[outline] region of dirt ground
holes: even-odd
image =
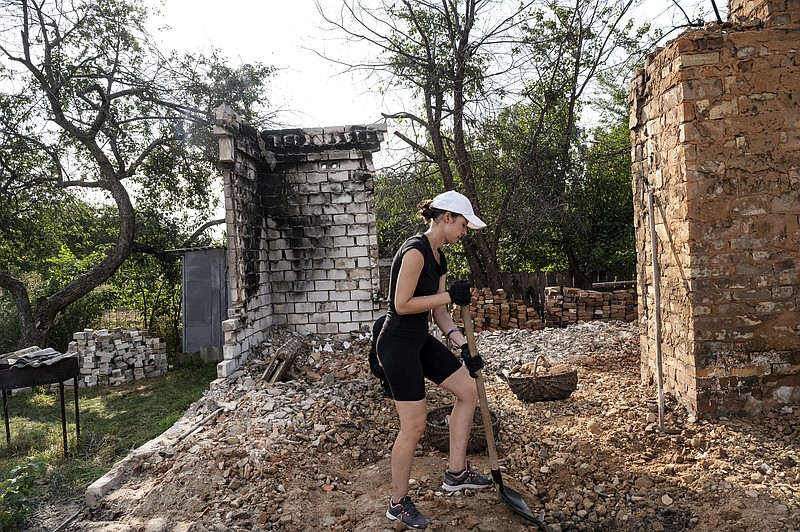
[[[656,389],[639,381],[638,327],[634,324],[590,322],[557,330],[481,332],[477,344],[487,363],[485,371],[490,408],[501,416],[497,441],[504,483],[522,494],[531,510],[550,530],[735,531],[800,530],[800,408],[788,406],[750,418],[699,420],[667,396],[664,432],[658,430]],[[87,508],[75,497],[42,506],[25,530],[148,531],[338,530],[343,531],[391,531],[404,529],[384,516],[390,481],[389,451],[398,427],[392,401],[384,398],[366,363],[369,336],[363,335],[346,343],[320,338],[305,338],[289,381],[272,384],[262,381],[264,363],[256,357],[232,378],[216,382],[173,429],[133,453],[116,467],[119,484],[93,508]],[[537,528],[513,513],[494,490],[450,494],[439,489],[448,456],[426,436],[419,445],[412,475],[412,493],[420,510],[433,522],[428,530],[521,531]],[[578,388],[565,400],[529,403],[518,399],[499,375],[518,364],[528,362],[544,352],[552,362],[578,369]],[[449,404],[450,398],[433,385],[428,388],[429,408]],[[476,468],[488,471],[488,457],[483,453],[471,458]],[[274,331],[272,345],[278,348],[287,333]]]

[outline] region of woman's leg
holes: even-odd
[[[401,498],[407,495],[413,460],[417,445],[424,432],[427,414],[426,399],[416,401],[395,401],[400,421],[400,428],[392,449],[391,458],[392,480],[392,498],[395,502],[399,502]]]
[[[475,411],[478,400],[477,387],[474,379],[470,376],[466,367],[462,367],[442,382],[441,386],[455,395],[456,399],[450,418],[449,446],[450,450],[449,459],[449,470],[455,472],[463,470],[466,464],[466,455],[469,437]]]

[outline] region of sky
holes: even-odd
[[[382,121],[381,111],[397,111],[399,102],[385,101],[363,80],[363,74],[342,74],[342,68],[320,57],[314,50],[339,57],[362,53],[364,49],[355,45],[343,46],[340,40],[324,29],[325,23],[319,14],[313,0],[226,0],[219,2],[204,0],[164,0],[162,11],[171,30],[159,31],[158,35],[167,47],[183,51],[208,51],[218,48],[234,65],[258,61],[278,68],[277,75],[270,81],[269,108],[280,108],[281,127],[311,127],[368,124]],[[674,3],[670,0],[646,0],[637,17],[643,20],[659,16],[668,22],[667,9]],[[700,6],[708,13],[713,13],[710,0],[679,0],[690,15]],[[325,12],[336,14],[342,0],[320,0]],[[719,8],[724,11],[728,1],[718,0]]]
[[[168,46],[183,51],[220,49],[235,65],[256,61],[279,68],[277,74],[270,82],[269,103],[281,109],[281,119],[285,127],[310,127],[367,124],[381,121],[381,97],[366,87],[360,76],[341,73],[342,68],[320,57],[314,50],[338,55],[349,51],[323,29],[324,21],[319,14],[313,0],[226,0],[219,2],[204,0],[164,0],[163,14],[172,30],[158,33]],[[340,5],[340,0],[322,0],[325,9],[333,9]]]

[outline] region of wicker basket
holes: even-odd
[[[528,402],[551,401],[564,399],[570,396],[577,386],[577,370],[573,369],[564,372],[538,376],[538,369],[540,360],[549,365],[543,355],[538,355],[534,363],[533,376],[514,377],[510,376],[505,377],[511,389],[520,400]]]
[[[452,410],[452,405],[431,409],[427,415],[425,435],[427,441],[435,448],[445,452],[449,451],[449,417]],[[467,449],[467,453],[472,454],[482,453],[487,449],[486,436],[482,421],[480,406],[475,411]],[[494,435],[497,436],[500,426],[500,420],[498,414],[490,409],[490,415]]]

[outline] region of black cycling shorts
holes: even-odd
[[[430,334],[419,338],[410,338],[397,336],[383,330],[378,337],[377,346],[377,354],[385,373],[396,401],[418,401],[426,398],[424,377],[439,385],[461,367],[461,362],[447,347]]]

